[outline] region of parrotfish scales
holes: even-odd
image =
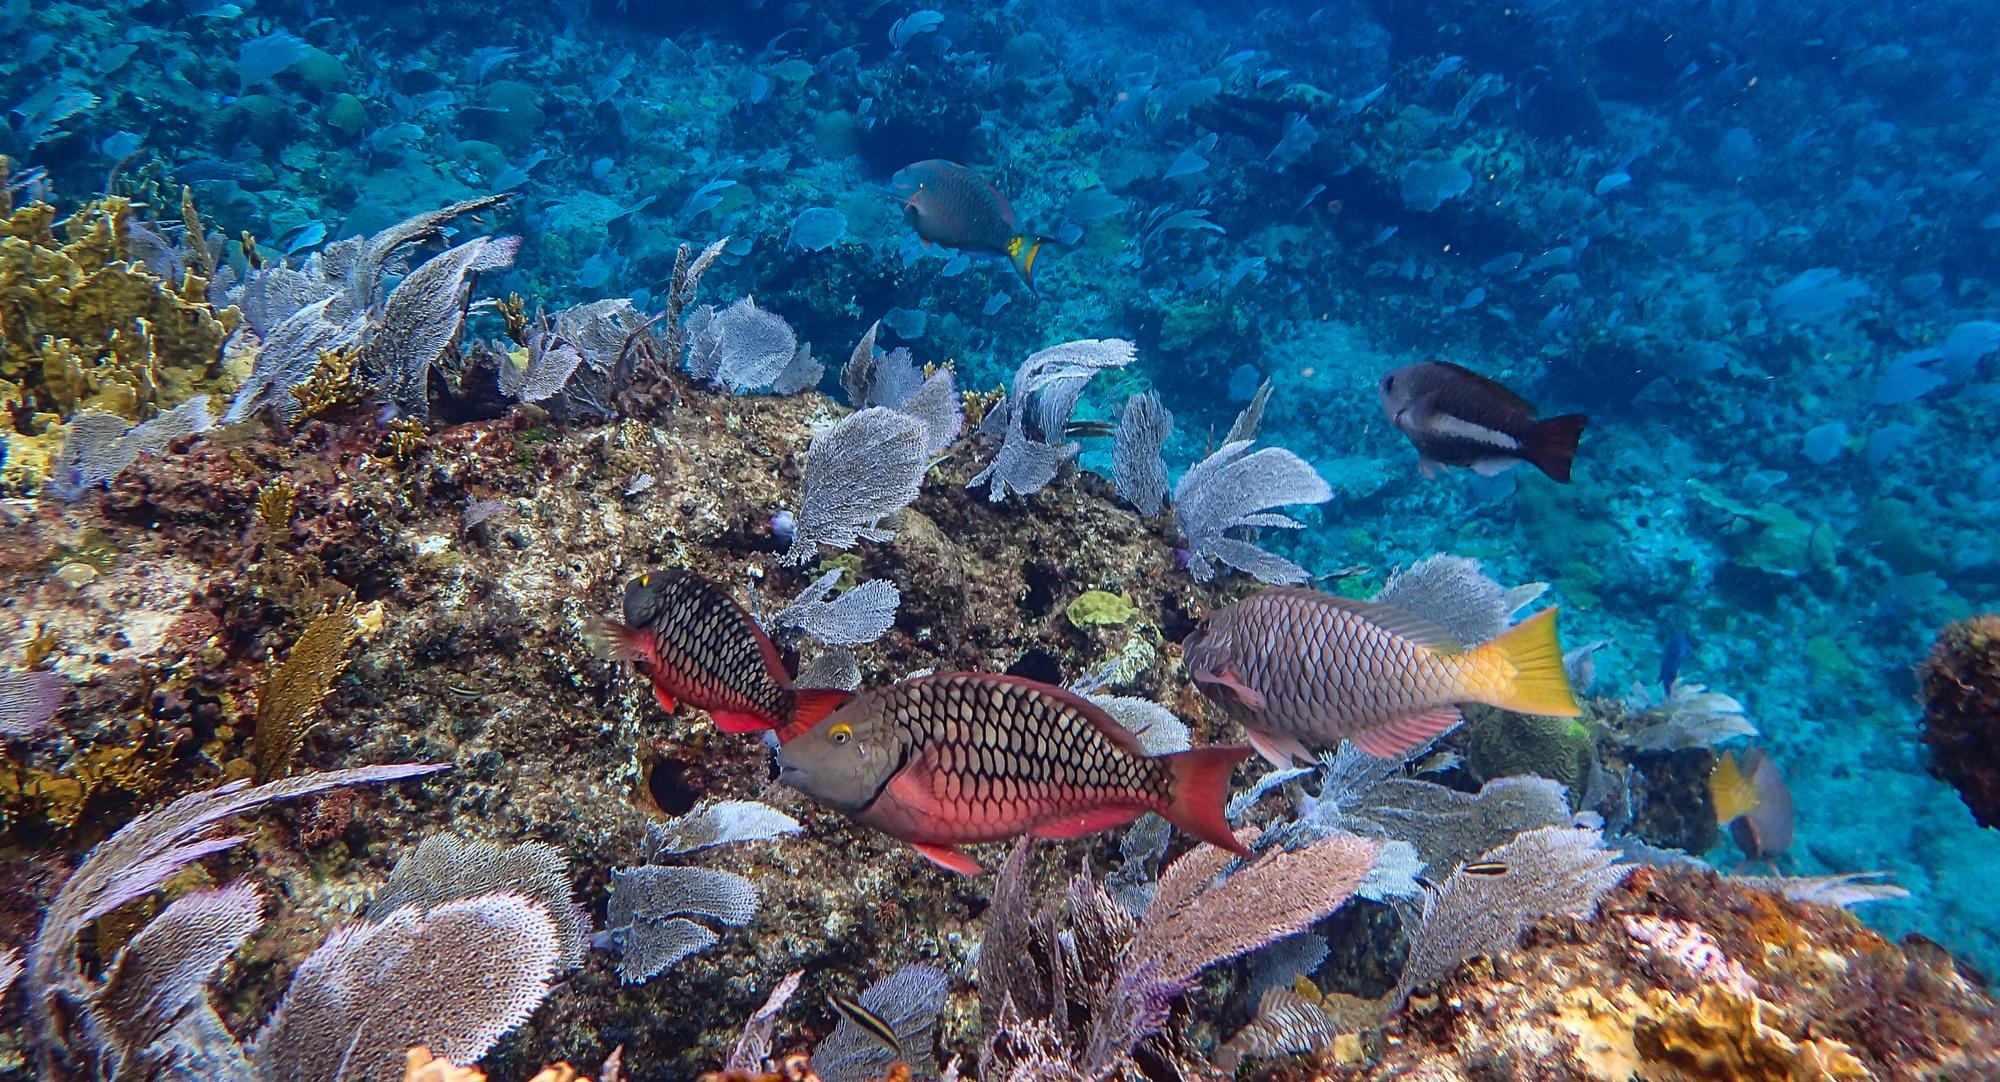
[[[1384,758],[1405,755],[1459,722],[1459,703],[1478,702],[1527,713],[1573,717],[1581,713],[1565,675],[1553,608],[1538,614],[1489,642],[1468,651],[1423,618],[1386,606],[1336,597],[1306,588],[1268,588],[1212,613],[1183,644],[1185,663],[1198,687],[1244,726],[1254,747],[1279,767],[1308,756],[1308,747],[1330,747],[1346,738],[1366,753]]]
[[[637,663],[650,680],[659,703],[670,713],[679,701],[709,712],[719,727],[730,732],[752,732],[782,728],[795,717],[799,698],[776,646],[748,614],[719,585],[684,569],[668,569],[643,575],[628,584],[623,601],[623,623],[609,623],[606,629],[621,655]]]
[[[1028,832],[1046,838],[1076,837],[1127,823],[1148,811],[1158,812],[1198,838],[1247,856],[1229,829],[1222,812],[1231,770],[1250,753],[1248,747],[1211,747],[1149,758],[1133,736],[1094,704],[1064,689],[1019,677],[947,672],[861,693],[779,751],[780,779],[829,807],[914,845],[925,857],[950,870],[972,875],[981,869],[956,846],[1012,838]]]

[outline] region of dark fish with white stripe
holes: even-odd
[[[1208,747],[1149,757],[1132,734],[1095,704],[1067,690],[1016,676],[946,672],[863,692],[779,750],[779,780],[849,817],[910,843],[930,861],[960,874],[977,874],[981,867],[957,846],[1019,837],[1072,838],[1128,823],[1150,810],[1210,844],[1247,856],[1222,812],[1232,770],[1251,750],[1241,746]]]
[[[1495,476],[1525,460],[1558,482],[1568,482],[1577,445],[1588,419],[1580,413],[1541,419],[1533,405],[1499,383],[1450,362],[1429,362],[1402,367],[1383,376],[1377,386],[1385,414],[1419,449],[1424,475],[1435,476],[1440,466],[1465,466],[1484,476]]]

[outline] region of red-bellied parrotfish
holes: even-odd
[[[1122,825],[1153,811],[1202,840],[1247,856],[1225,821],[1223,810],[1231,771],[1251,750],[1241,746],[1203,748],[1148,757],[1134,736],[1094,704],[1070,691],[1021,677],[970,673],[945,673],[916,678],[861,693],[779,750],[780,779],[820,803],[915,846],[928,860],[960,874],[976,874],[981,867],[957,846],[1019,837],[1070,838]]]

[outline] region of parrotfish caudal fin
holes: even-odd
[[[1253,752],[1248,746],[1235,745],[1198,748],[1171,754],[1163,758],[1172,773],[1171,797],[1162,813],[1170,822],[1201,840],[1242,856],[1251,856],[1250,851],[1237,839],[1227,823],[1224,811],[1231,775],[1235,767]]]
[[[784,743],[808,731],[854,697],[854,693],[840,689],[802,688],[795,692],[795,706],[792,716],[776,727],[779,743]]]
[[[1032,277],[1035,263],[1041,248],[1046,242],[1044,238],[1030,234],[1023,234],[1014,237],[1008,242],[1007,255],[1031,293],[1038,296]]]
[[[1499,681],[1493,686],[1473,689],[1477,700],[1507,710],[1536,715],[1575,717],[1582,713],[1569,683],[1556,627],[1557,609],[1551,608],[1538,613],[1493,640],[1475,649],[1475,654],[1496,655],[1514,672],[1511,681]]]
[[[1584,414],[1569,414],[1537,421],[1528,433],[1522,451],[1524,457],[1549,477],[1561,483],[1570,482],[1572,462],[1580,439],[1588,420]]]
[[[1733,755],[1724,752],[1709,778],[1709,786],[1718,825],[1726,825],[1758,810],[1761,803],[1761,795],[1750,776],[1743,771]]]

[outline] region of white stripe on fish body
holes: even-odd
[[[1447,414],[1438,414],[1433,417],[1429,426],[1429,435],[1455,437],[1510,451],[1520,450],[1520,442],[1505,433]]]

